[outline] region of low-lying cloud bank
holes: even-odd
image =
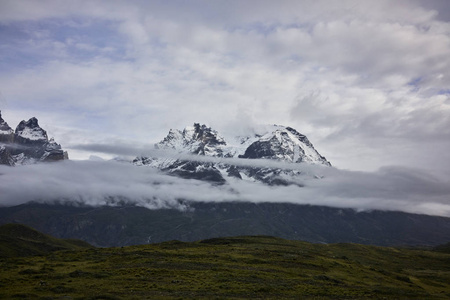
[[[117,205],[125,202],[153,209],[168,208],[186,209],[185,201],[216,201],[283,202],[349,208],[357,210],[393,210],[450,217],[450,184],[445,180],[439,179],[424,171],[401,167],[385,167],[373,173],[348,171],[301,164],[296,164],[295,168],[303,168],[306,173],[314,173],[324,176],[320,180],[307,176],[301,181],[304,186],[270,187],[263,184],[231,179],[228,183],[222,186],[216,186],[197,180],[188,180],[164,174],[155,169],[147,167],[138,167],[127,163],[112,161],[66,161],[58,163],[41,164],[13,167],[0,166],[0,206],[13,206],[32,201],[43,202],[62,202],[92,205]],[[240,160],[242,164],[261,165],[263,161]],[[288,164],[270,162],[272,167],[282,167]]]

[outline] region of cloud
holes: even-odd
[[[231,179],[223,187],[196,180],[189,180],[167,175],[149,167],[138,167],[127,163],[94,160],[90,161],[67,161],[56,163],[20,166],[15,168],[0,166],[0,206],[13,206],[32,201],[51,203],[68,203],[98,206],[103,205],[132,204],[152,209],[167,208],[186,209],[188,201],[217,202],[243,201],[248,202],[286,202],[299,204],[318,205],[346,208],[352,208],[359,211],[372,210],[391,210],[445,216],[450,217],[450,185],[448,180],[439,179],[422,170],[400,167],[383,168],[376,172],[355,172],[301,164],[296,167],[308,173],[325,175],[322,179],[313,179],[308,175],[299,179],[304,186],[271,187],[260,183]],[[263,161],[242,160],[244,164],[255,166],[261,165]],[[287,165],[273,162],[273,166],[283,167]]]
[[[69,4],[48,0],[39,1],[0,1],[1,52],[9,59],[0,61],[0,91],[7,101],[8,110],[3,112],[20,119],[38,115],[42,124],[48,123],[54,130],[56,139],[62,146],[75,144],[74,139],[93,144],[110,138],[132,140],[143,145],[162,139],[170,128],[181,128],[194,122],[206,123],[220,130],[238,131],[256,124],[282,124],[294,127],[307,136],[334,165],[358,170],[377,170],[381,165],[398,164],[433,169],[442,168],[438,160],[431,157],[447,156],[449,119],[450,37],[449,10],[443,1],[338,1],[229,1],[225,2],[191,1],[150,2],[146,1],[79,1]],[[90,156],[69,148],[77,159]],[[431,143],[433,155],[428,154]]]

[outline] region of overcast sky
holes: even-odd
[[[195,122],[204,123],[222,132],[229,134],[256,124],[277,124],[290,126],[307,135],[318,151],[339,169],[375,171],[381,167],[394,165],[424,169],[432,173],[450,175],[450,8],[448,1],[381,1],[250,1],[41,1],[1,0],[0,5],[0,109],[4,118],[13,129],[21,120],[36,116],[44,129],[69,151],[71,158],[88,158],[91,153],[74,149],[77,144],[133,144],[140,147],[160,141],[171,128],[182,128]]]

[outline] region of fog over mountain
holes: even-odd
[[[57,163],[22,166],[13,168],[0,165],[0,187],[2,191],[0,204],[9,206],[34,201],[51,203],[55,201],[94,205],[115,205],[126,203],[152,208],[173,207],[181,209],[186,208],[177,200],[202,201],[217,201],[282,202],[352,208],[359,210],[395,210],[444,216],[450,216],[450,206],[448,202],[450,191],[449,182],[440,180],[421,170],[398,167],[383,168],[376,172],[354,172],[316,166],[305,166],[304,171],[325,176],[321,179],[307,179],[301,182],[305,187],[291,186],[279,186],[273,187],[258,183],[245,182],[237,179],[221,187],[197,180],[190,180],[162,174],[151,168],[137,167],[128,163],[112,161],[65,161]],[[267,165],[257,161],[245,161],[251,166]],[[286,164],[273,162],[278,168],[283,168]]]

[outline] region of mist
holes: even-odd
[[[43,203],[62,203],[94,206],[131,204],[151,209],[172,208],[183,210],[188,209],[189,201],[217,202],[243,201],[248,202],[278,202],[346,208],[351,208],[357,211],[380,210],[400,211],[450,217],[450,182],[446,179],[436,177],[424,170],[396,166],[384,167],[375,172],[361,172],[341,170],[335,168],[303,164],[289,164],[275,161],[259,160],[229,159],[177,154],[170,152],[157,152],[170,159],[179,158],[238,165],[294,169],[298,169],[304,174],[298,180],[302,187],[296,185],[271,187],[260,183],[227,178],[227,183],[219,186],[197,180],[184,179],[168,175],[150,167],[138,167],[127,162],[111,161],[68,161],[12,167],[0,166],[0,206],[13,206],[23,204],[31,201]]]

